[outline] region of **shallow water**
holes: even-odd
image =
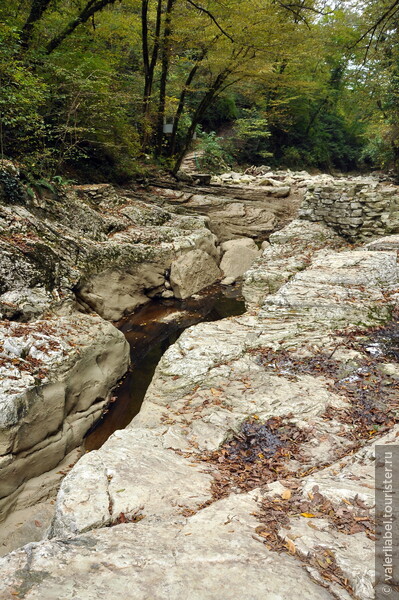
[[[132,364],[129,372],[114,391],[113,400],[99,422],[90,430],[85,439],[85,451],[98,449],[114,431],[125,428],[139,411],[146,392],[158,363],[164,353],[178,338],[187,327],[205,321],[215,321],[230,316],[236,316],[245,313],[245,305],[238,286],[223,287],[215,285],[184,301],[174,299],[153,301],[117,323],[118,328],[124,333],[129,344]]]

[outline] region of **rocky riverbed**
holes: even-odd
[[[252,252],[242,287],[249,310],[244,315],[192,326],[164,353],[145,397],[142,409],[126,429],[115,432],[99,450],[83,455],[62,481],[47,539],[27,545],[1,559],[1,597],[35,599],[117,598],[150,599],[291,598],[294,580],[304,599],[374,598],[374,443],[395,444],[399,433],[397,395],[399,376],[398,358],[383,346],[375,353],[385,325],[395,326],[399,287],[397,264],[398,235],[364,242],[362,232],[357,243],[340,236],[340,227],[329,228],[325,220],[293,220],[297,198],[278,212],[269,192],[250,199],[251,189],[264,174],[253,174],[248,186],[242,180],[220,208],[217,180],[202,201],[184,196],[188,191],[153,187],[142,191],[142,200],[113,192],[110,188],[75,189],[72,193],[74,212],[60,207],[52,222],[44,207],[2,204],[4,230],[19,216],[4,255],[20,261],[20,273],[36,273],[28,286],[22,277],[3,291],[5,323],[2,356],[8,374],[2,399],[4,464],[8,487],[3,493],[5,513],[17,505],[27,478],[54,436],[67,452],[72,450],[71,432],[80,429],[74,423],[94,419],[129,360],[124,336],[107,321],[131,309],[134,302],[170,292],[180,298],[221,277],[239,276],[219,267],[221,255],[235,249],[215,233],[224,221],[230,227],[229,206],[241,200],[244,231],[228,230],[227,239],[266,237],[266,227],[255,233],[256,218],[246,207],[257,201],[273,213],[281,227],[291,211],[291,222],[274,233],[271,225],[261,252],[248,241],[237,244],[240,253]],[[288,183],[307,194],[319,182],[306,174],[285,174],[285,180],[268,177],[267,187]],[[81,202],[98,216],[97,234],[80,223],[77,231],[70,221]],[[58,256],[52,270],[41,268],[34,252],[39,248],[32,227]],[[52,274],[45,290],[34,289],[37,272]],[[64,247],[82,242],[82,258],[70,259]],[[217,206],[200,217],[192,210],[208,204]],[[103,229],[111,218],[118,222],[117,232]],[[65,209],[64,223],[52,239],[59,216]],[[40,311],[32,298],[33,290],[43,298]],[[200,264],[212,264],[205,283]],[[162,214],[163,224],[148,223]],[[147,267],[153,274],[142,283]],[[18,299],[28,297],[30,309]]]

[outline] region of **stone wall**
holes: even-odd
[[[324,223],[352,241],[369,239],[374,236],[399,232],[399,187],[380,183],[375,178],[354,178],[336,179],[326,184],[317,185],[310,185],[300,208],[299,217],[303,219]]]

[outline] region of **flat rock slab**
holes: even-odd
[[[293,580],[300,590],[303,600],[332,600],[333,596],[327,590],[313,582],[295,559],[287,555],[279,556],[254,539],[254,532],[258,523],[252,513],[257,510],[256,496],[250,494],[219,501],[190,518],[170,523],[146,523],[145,519],[139,522],[91,532],[65,541],[57,540],[32,544],[0,560],[1,573],[0,592],[2,600],[22,599],[27,600],[77,600],[119,599],[140,600],[217,600],[258,599],[291,600]]]
[[[127,519],[143,514],[148,519],[168,519],[179,516],[184,508],[194,510],[211,498],[211,475],[207,474],[204,466],[196,465],[169,449],[164,449],[161,431],[149,430],[141,430],[136,428],[116,432],[100,450],[92,452],[84,456],[64,480],[58,498],[55,518],[50,535],[63,537],[93,529],[108,526],[117,522],[120,515]]]

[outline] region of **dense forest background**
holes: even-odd
[[[2,0],[0,10],[0,157],[17,161],[32,179],[123,182],[158,165],[176,172],[183,156],[196,136],[195,144],[204,151],[204,166],[212,170],[228,165],[266,163],[285,167],[349,170],[377,168],[399,170],[399,65],[398,44],[399,0],[340,1],[336,4],[307,0],[81,0]]]

